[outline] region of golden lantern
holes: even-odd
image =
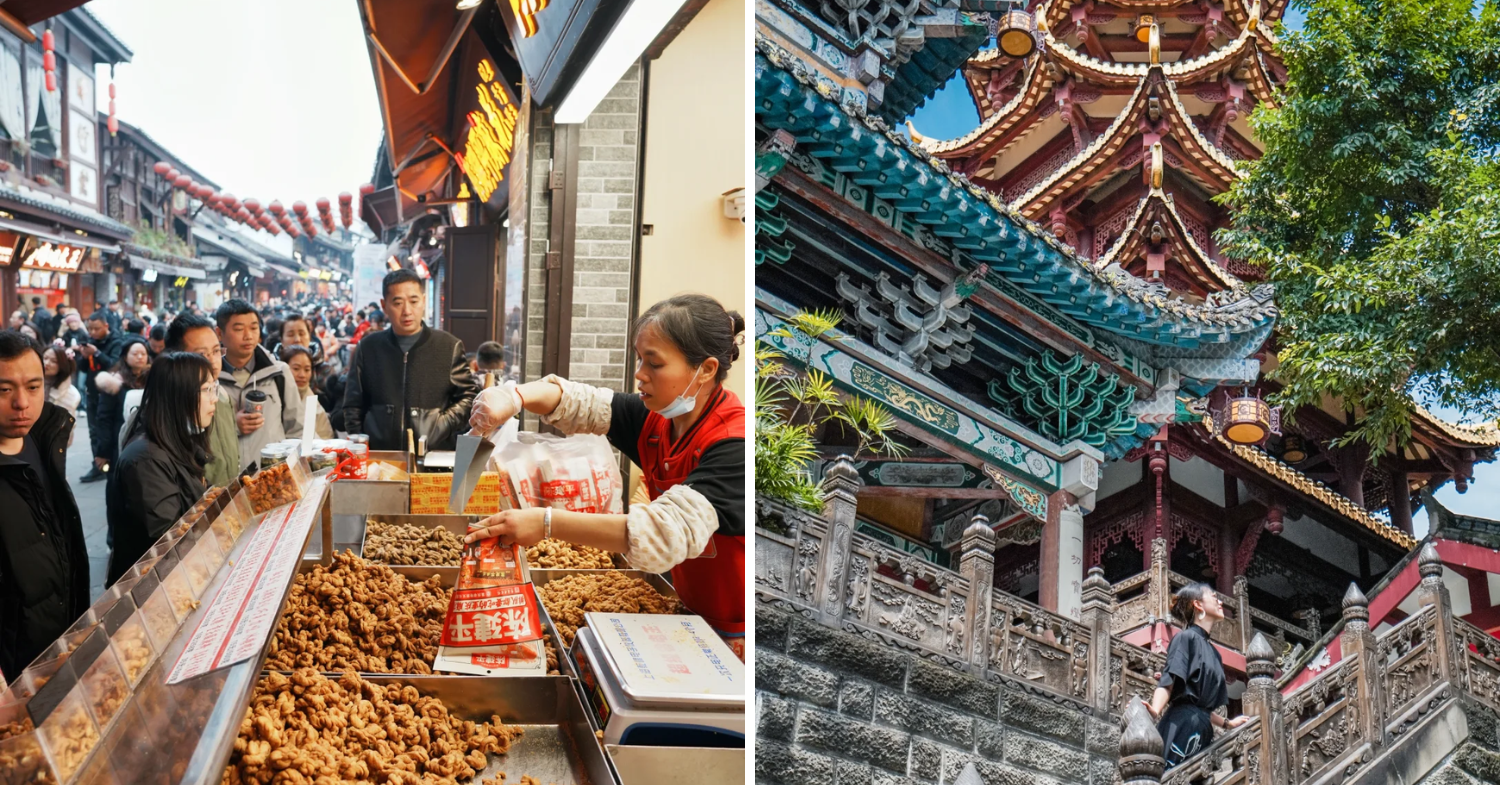
[[[1231,442],[1242,445],[1251,445],[1258,444],[1265,440],[1271,432],[1271,411],[1269,406],[1258,397],[1247,394],[1229,401],[1226,413],[1224,435]]]
[[[1282,460],[1289,464],[1296,464],[1306,460],[1307,456],[1305,442],[1301,436],[1294,434],[1287,434],[1283,440]]]
[[[1149,42],[1151,27],[1157,23],[1153,14],[1142,14],[1137,18],[1134,34],[1138,41],[1144,44]]]
[[[996,37],[999,49],[1006,55],[1013,58],[1023,58],[1031,54],[1036,49],[1035,23],[1031,15],[1023,10],[1014,9],[1004,13],[1001,17],[997,29]]]

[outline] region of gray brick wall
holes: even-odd
[[[536,116],[531,137],[531,160],[529,168],[529,229],[525,311],[527,323],[523,381],[531,381],[541,377],[546,301],[546,254],[548,245],[550,213],[550,197],[548,189],[553,133],[549,114]],[[535,420],[528,415],[525,421],[534,428]]]
[[[577,232],[575,241],[573,308],[570,375],[573,380],[619,390],[626,389],[625,347],[629,325],[630,274],[633,262],[641,100],[640,65],[633,65],[583,124],[579,141]]]
[[[641,103],[640,65],[636,64],[626,73],[582,126],[579,139],[578,196],[574,250],[574,283],[569,366],[570,379],[618,390],[626,390],[631,371],[625,367],[630,311],[630,284],[634,248]],[[546,262],[550,196],[546,187],[552,154],[553,128],[539,119],[533,134],[527,305],[528,332],[526,341],[525,380],[535,380],[542,375],[543,330],[545,326]]]
[[[768,605],[757,604],[755,652],[756,783],[794,785],[945,785],[954,781],[966,763],[971,762],[988,785],[1111,785],[1117,781],[1118,726],[1078,708],[932,663],[895,648],[829,628]]]

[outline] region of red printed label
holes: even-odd
[[[440,643],[445,646],[490,646],[516,644],[543,638],[535,594],[531,583],[474,590],[456,590],[451,601]]]

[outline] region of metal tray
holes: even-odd
[[[535,568],[530,570],[533,583],[539,588],[550,582],[575,574],[594,574],[605,571],[597,570],[549,569]],[[631,569],[614,570],[644,580],[660,593],[666,596],[680,599],[672,585],[662,575]]]
[[[451,589],[455,586],[459,568],[385,565],[390,567],[393,571],[415,581],[424,581],[433,575],[438,575],[444,588]],[[568,657],[569,653],[545,608],[538,603],[545,634],[555,647],[558,655],[560,673],[564,676],[576,679],[576,673],[572,667]],[[445,674],[443,678],[460,678],[464,679],[483,678],[544,678],[539,676],[481,677],[463,674]],[[360,676],[376,676],[399,675],[426,678],[428,674],[400,674],[361,672]],[[318,562],[304,560],[299,567],[299,572],[310,572],[318,566]],[[337,677],[339,672],[326,672],[330,677]],[[273,628],[272,636],[279,627],[279,619],[277,626]],[[279,671],[287,674],[291,671]]]
[[[369,682],[386,684],[395,682],[416,687],[422,694],[440,699],[453,715],[480,722],[498,714],[507,725],[520,725],[526,731],[505,756],[491,755],[488,766],[474,778],[475,784],[504,770],[507,782],[517,782],[522,775],[530,775],[545,783],[560,785],[609,785],[617,783],[603,748],[595,736],[587,714],[568,678],[562,677],[409,676],[378,674],[361,676]]]

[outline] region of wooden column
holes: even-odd
[[[1166,432],[1165,427],[1152,444],[1153,450],[1147,460],[1147,473],[1152,491],[1149,513],[1143,520],[1146,531],[1145,541],[1163,540],[1167,544],[1166,557],[1170,564],[1171,529],[1170,524],[1170,499],[1168,491],[1170,480],[1170,460],[1165,446]],[[1148,551],[1144,556],[1144,569],[1151,569],[1151,555]]]
[[[968,661],[973,672],[981,673],[989,663],[986,648],[989,637],[994,578],[994,554],[998,537],[984,515],[975,515],[961,536],[958,572],[969,581],[970,591],[966,623],[969,631]]]
[[[1047,518],[1044,525],[1040,546],[1039,581],[1039,604],[1045,609],[1077,619],[1079,605],[1078,594],[1081,590],[1082,566],[1082,515],[1078,511],[1075,498],[1068,491],[1059,490],[1049,496]]]
[[[1392,522],[1395,526],[1410,536],[1413,532],[1410,492],[1407,475],[1404,471],[1397,470],[1391,472],[1388,480],[1389,496],[1389,510]]]
[[[1236,537],[1229,525],[1219,525],[1218,530],[1218,558],[1219,568],[1216,575],[1215,588],[1221,594],[1228,595],[1233,592],[1236,574],[1236,558],[1238,547],[1242,538]],[[1262,525],[1257,521],[1251,521],[1247,528]]]
[[[819,622],[836,628],[840,627],[844,607],[843,594],[856,517],[857,495],[862,482],[849,456],[841,455],[834,459],[825,472],[821,487],[824,500],[823,517],[827,528],[819,547],[819,566],[811,603],[817,609]]]

